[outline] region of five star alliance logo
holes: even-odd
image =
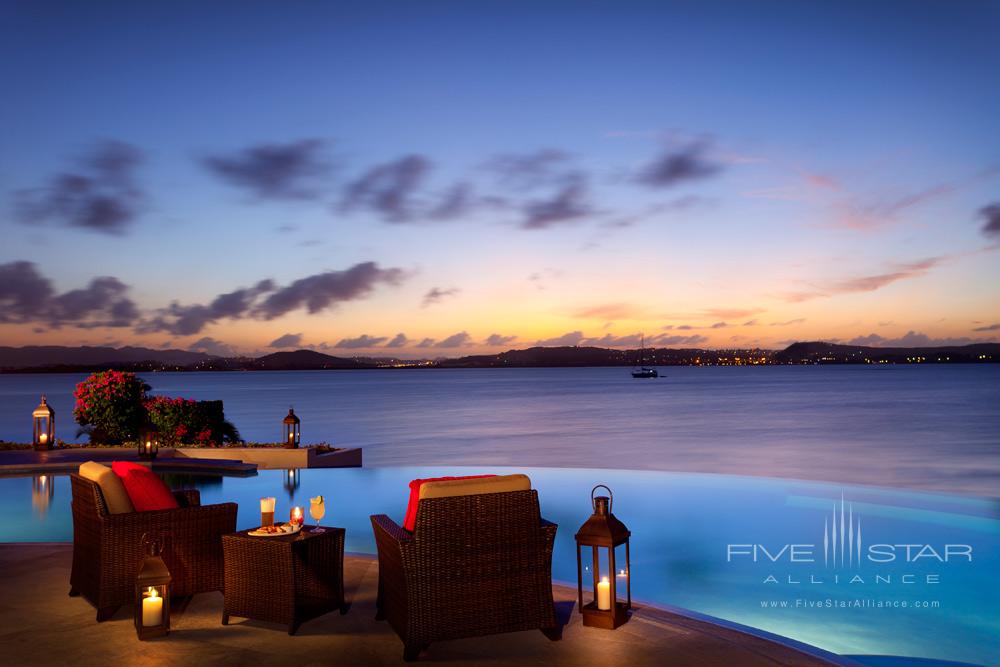
[[[862,558],[862,542],[861,515],[854,516],[853,503],[846,504],[846,518],[845,514],[845,501],[842,494],[838,508],[838,503],[834,501],[831,515],[824,518],[823,545],[824,565],[828,567],[841,568],[845,566],[851,567],[860,566]]]

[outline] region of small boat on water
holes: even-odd
[[[643,366],[644,346],[644,336],[643,334],[638,362],[638,366],[633,368],[631,373],[633,378],[637,379],[648,378],[658,378],[659,376],[657,369]]]

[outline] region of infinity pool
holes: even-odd
[[[615,491],[615,514],[631,528],[632,584],[635,599],[681,607],[795,639],[840,654],[858,656],[895,655],[1000,666],[1000,614],[995,600],[1000,586],[1000,512],[995,500],[784,480],[639,471],[533,468],[432,468],[402,467],[261,472],[250,478],[165,476],[171,486],[201,488],[203,504],[232,500],[240,504],[239,529],[258,524],[258,497],[278,496],[277,516],[285,516],[292,505],[308,506],[308,497],[322,493],[327,499],[327,524],[346,527],[348,551],[375,553],[368,515],[383,512],[402,522],[410,479],[449,474],[525,472],[538,490],[544,517],[559,524],[553,567],[556,580],[576,582],[573,534],[589,513],[589,491],[594,484],[605,483]],[[0,526],[0,542],[72,541],[69,480],[67,476],[0,478],[0,495],[7,519]],[[862,656],[861,662],[889,664]]]

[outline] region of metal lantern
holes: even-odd
[[[138,639],[144,640],[167,635],[170,629],[170,615],[171,575],[161,556],[163,546],[161,541],[144,534],[142,540],[146,553],[136,576],[134,621]]]
[[[158,428],[149,421],[140,430],[138,444],[138,457],[142,460],[152,460],[156,458],[158,452],[160,436]]]
[[[631,534],[627,527],[612,514],[613,494],[608,486],[598,485],[592,489],[591,498],[593,513],[576,533],[578,576],[578,605],[585,626],[614,629],[627,622],[631,608],[629,539]],[[593,599],[584,604],[584,570],[592,575]],[[584,547],[591,547],[592,565],[583,565],[582,551]],[[624,564],[616,558],[616,551],[624,546]],[[608,490],[608,496],[593,496],[600,487]],[[623,585],[625,589],[625,600],[621,601],[618,596]]]
[[[54,410],[47,403],[45,395],[42,395],[40,404],[33,412],[33,444],[35,450],[49,450],[54,446],[55,442]]]
[[[283,439],[286,448],[298,448],[300,441],[300,419],[294,414],[294,410],[290,408],[288,414],[283,420]]]

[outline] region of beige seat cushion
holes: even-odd
[[[96,483],[101,489],[109,513],[114,514],[130,513],[135,511],[131,501],[121,480],[109,467],[93,461],[89,461],[80,465],[79,474],[83,477]]]
[[[419,499],[451,497],[455,496],[531,490],[530,478],[523,474],[513,474],[511,475],[424,483],[420,488]]]

